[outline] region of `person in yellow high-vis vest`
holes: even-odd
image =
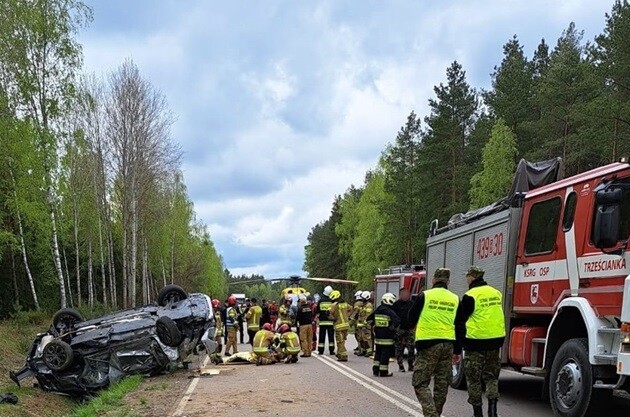
[[[456,341],[455,324],[455,319],[459,301],[459,297],[447,289],[450,278],[450,270],[445,268],[438,268],[433,275],[432,289],[426,290],[417,297],[409,311],[408,320],[416,325],[415,336],[415,347],[417,351],[413,368],[414,372],[412,380],[416,395],[422,407],[424,417],[440,417],[446,400],[449,386],[452,380],[452,364],[460,362],[461,349]],[[434,385],[432,394],[429,385],[433,378]]]
[[[260,328],[260,321],[262,314],[262,309],[257,303],[257,299],[252,297],[251,305],[248,309],[245,315],[247,326],[247,331],[249,339],[249,343],[253,345],[253,339],[256,333]]]
[[[272,346],[276,338],[276,334],[272,331],[272,327],[270,323],[266,323],[254,336],[252,347],[252,353],[255,358],[256,365],[269,365],[277,362],[277,356],[272,350]]]
[[[330,298],[333,303],[330,310],[330,314],[334,322],[335,337],[337,350],[337,360],[341,362],[345,362],[348,360],[348,356],[345,344],[350,326],[349,323],[349,317],[351,310],[351,306],[341,299],[341,293],[336,290],[330,294]]]
[[[286,364],[298,362],[298,355],[301,350],[300,340],[298,335],[292,331],[290,325],[286,324],[282,324],[277,331],[280,335],[280,344],[278,350],[278,360],[285,360]]]
[[[498,379],[501,367],[500,349],[503,345],[506,333],[502,293],[498,290],[488,285],[484,278],[484,270],[476,266],[472,266],[468,271],[466,277],[470,288],[463,297],[459,305],[455,322],[457,339],[465,351],[464,368],[468,389],[469,397],[468,401],[473,407],[475,417],[483,417],[482,404],[482,380],[485,384],[488,401],[488,417],[497,417],[498,387]]]

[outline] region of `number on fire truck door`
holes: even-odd
[[[474,263],[485,270],[485,280],[492,286],[500,290],[505,294],[505,289],[507,269],[508,251],[507,247],[508,239],[508,223],[506,222],[483,229],[475,232],[474,241]]]

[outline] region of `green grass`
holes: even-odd
[[[75,409],[68,417],[92,417],[114,412],[116,414],[107,414],[113,417],[133,417],[137,415],[125,408],[119,410],[115,410],[122,405],[122,401],[126,394],[137,389],[142,380],[141,376],[136,375],[124,379],[117,383],[112,385],[108,390],[102,392],[88,403]]]

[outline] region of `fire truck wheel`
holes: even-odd
[[[452,388],[460,390],[465,390],[467,387],[464,369],[463,353],[462,355],[462,360],[457,364],[453,365],[453,375],[451,385]]]
[[[594,389],[593,369],[589,361],[588,348],[588,341],[585,337],[567,340],[560,348],[554,358],[550,374],[549,386],[550,400],[554,415],[562,417],[581,417],[592,414],[597,415],[596,411],[605,397],[612,394],[612,390]]]

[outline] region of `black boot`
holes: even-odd
[[[482,406],[473,406],[473,408],[474,412],[473,417],[484,417],[483,415]]]
[[[409,361],[408,366],[408,370],[409,372],[413,372],[414,370],[414,366],[413,361]]]
[[[379,376],[379,366],[373,366],[373,375],[375,376]]]
[[[399,371],[402,372],[406,372],[404,365],[401,362],[399,365]]]
[[[494,399],[488,399],[488,417],[498,417],[497,410],[497,404],[498,400],[496,398]]]
[[[380,371],[380,372],[379,376],[382,377],[392,377],[393,375],[393,373],[388,371]]]

